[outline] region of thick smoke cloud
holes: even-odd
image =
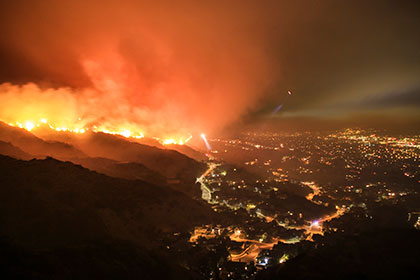
[[[147,134],[159,136],[211,132],[239,119],[251,111],[248,120],[270,115],[281,104],[288,90],[294,92],[277,116],[314,114],[333,117],[330,110],[344,115],[366,109],[363,100],[371,100],[371,96],[385,96],[391,91],[405,99],[404,93],[420,88],[420,22],[418,1],[366,0],[342,1],[331,0],[273,1],[194,1],[190,0],[164,1],[105,0],[101,1],[15,0],[0,2],[0,83],[9,83],[25,90],[28,83],[36,84],[39,92],[55,90],[64,99],[72,98],[73,115],[89,124],[136,125]],[[19,115],[25,106],[15,106],[15,114]],[[339,104],[357,104],[342,110]],[[1,113],[8,104],[6,99],[2,104]],[[370,106],[369,110],[376,111],[378,106]],[[3,85],[2,94],[8,86]]]
[[[263,13],[255,12],[257,6],[251,2],[237,5],[233,1],[222,6],[198,1],[154,1],[146,4],[139,1],[48,1],[14,1],[2,7],[4,19],[3,31],[8,35],[1,46],[10,53],[9,66],[2,75],[3,81],[14,85],[3,84],[0,90],[2,118],[28,118],[28,112],[41,115],[44,110],[50,119],[80,118],[92,125],[136,125],[147,133],[158,136],[166,134],[193,133],[216,130],[237,119],[251,109],[256,107],[275,79],[277,69],[266,51],[268,42],[261,36],[268,24]],[[27,104],[35,105],[38,110],[28,108]]]

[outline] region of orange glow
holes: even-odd
[[[37,130],[37,128],[48,127],[52,130],[59,132],[68,132],[80,134],[86,133],[88,131],[106,133],[104,134],[117,135],[122,136],[126,138],[130,138],[139,139],[144,138],[144,134],[136,130],[132,130],[124,128],[115,128],[115,130],[108,129],[106,126],[99,126],[88,127],[81,125],[72,124],[56,126],[55,124],[51,123],[45,118],[41,118],[39,121],[11,122],[8,123],[9,125],[25,129],[29,131]],[[177,138],[180,140],[175,140],[175,138],[164,138],[152,137],[159,141],[163,145],[169,145],[173,144],[178,145],[183,145],[191,140],[193,136],[191,135],[186,138],[181,137]],[[135,127],[132,128],[135,129]]]
[[[25,7],[35,14],[28,16],[23,13],[11,13],[7,19],[11,23],[5,26],[9,33],[3,49],[21,55],[23,59],[13,59],[7,67],[12,72],[23,76],[8,80],[6,75],[0,83],[0,120],[11,123],[30,120],[36,123],[48,123],[62,131],[88,129],[111,132],[126,137],[141,137],[140,133],[165,139],[173,139],[178,144],[185,144],[190,133],[198,136],[202,130],[209,135],[238,120],[252,110],[260,107],[266,94],[277,81],[280,70],[275,59],[271,58],[271,36],[266,40],[262,38],[260,31],[266,32],[266,21],[255,11],[256,6],[226,4],[217,9],[211,1],[197,5],[168,4],[168,8],[162,8],[161,4],[154,1],[102,1],[100,5],[77,0],[73,1],[47,1],[46,9],[37,6],[33,9]],[[210,16],[212,10],[217,11],[215,16]],[[53,24],[45,24],[53,19]],[[16,70],[23,65],[21,71]]]
[[[131,132],[128,130],[124,130],[121,134],[122,136],[127,137],[127,138],[131,136]]]
[[[40,118],[39,122],[31,121],[26,121],[22,123],[18,121],[14,122],[9,122],[8,125],[14,126],[25,129],[29,131],[41,127],[41,125],[50,127],[49,128],[58,132],[69,132],[82,134],[90,130],[94,132],[100,132],[113,135],[119,135],[128,138],[134,138],[139,139],[144,137],[143,133],[139,132],[134,132],[130,130],[125,129],[121,129],[114,131],[102,127],[100,128],[94,127],[93,129],[89,129],[89,127],[80,126],[76,125],[58,126],[48,122],[47,118]]]
[[[35,126],[35,124],[34,123],[30,121],[26,121],[24,125],[24,128],[28,130],[29,131],[31,131]]]
[[[184,140],[181,138],[180,137],[178,141],[174,140],[176,139],[170,138],[164,139],[162,140],[158,138],[155,138],[161,142],[161,144],[166,145],[176,144],[177,145],[183,145],[189,141],[192,137],[193,136],[190,136]]]
[[[68,132],[82,134],[88,131],[117,135],[127,138],[136,139],[144,138],[145,132],[149,135],[157,140],[164,145],[174,144],[182,145],[191,140],[192,136],[185,127],[170,126],[163,120],[171,118],[161,117],[155,119],[144,121],[144,126],[141,119],[135,120],[136,115],[130,116],[124,114],[130,107],[127,105],[121,106],[121,115],[111,116],[107,117],[105,112],[114,112],[118,106],[118,100],[113,100],[116,105],[108,107],[103,112],[96,108],[98,101],[97,97],[91,97],[90,94],[96,95],[96,92],[89,90],[78,92],[65,88],[43,90],[34,84],[28,84],[21,86],[16,86],[9,84],[0,84],[0,120],[11,125],[31,131],[41,128],[49,128],[58,132]],[[135,114],[142,114],[140,111]]]
[[[163,144],[165,145],[176,144],[176,141],[173,139],[164,139],[162,143]]]

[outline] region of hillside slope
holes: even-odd
[[[19,148],[23,151],[31,155],[38,157],[42,157],[49,156],[60,159],[65,159],[75,157],[86,157],[86,155],[82,152],[71,145],[66,143],[54,141],[45,141],[42,139],[23,129],[15,127],[10,126],[0,121],[0,141],[8,142]]]
[[[152,185],[144,182],[112,178],[93,172],[69,162],[63,162],[50,158],[43,160],[20,161],[0,155],[0,195],[3,199],[0,205],[1,235],[13,237],[28,245],[35,244],[53,245],[60,242],[73,243],[85,240],[112,236],[120,239],[133,241],[141,244],[148,245],[161,234],[172,232],[187,231],[195,225],[208,222],[212,214],[211,209],[205,204],[191,199],[182,193],[173,190],[169,188]]]
[[[80,166],[52,159],[23,161],[0,155],[0,241],[2,266],[6,266],[6,272],[14,276],[44,279],[85,279],[98,277],[110,279],[119,275],[121,279],[136,279],[139,274],[144,275],[143,279],[155,279],[159,277],[178,279],[188,279],[191,275],[170,261],[151,253],[161,239],[176,232],[187,233],[196,225],[211,223],[213,212],[206,204],[191,199],[184,194],[165,187],[149,184],[141,181],[111,178],[88,170]],[[157,268],[161,265],[168,267],[168,271],[161,271]]]

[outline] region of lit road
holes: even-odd
[[[307,236],[306,240],[308,240],[312,241],[312,238],[313,234],[318,234],[323,235],[323,231],[322,222],[326,222],[339,217],[343,215],[347,210],[344,208],[338,208],[336,212],[332,214],[328,215],[325,216],[319,219],[312,222],[312,223],[301,226],[288,225],[284,223],[280,222],[276,220],[277,224],[287,229],[301,230],[305,230],[305,233]]]
[[[240,253],[238,254],[231,254],[231,260],[235,262],[244,262],[248,263],[252,261],[255,261],[261,250],[266,249],[272,249],[275,244],[279,241],[285,241],[283,240],[276,239],[275,242],[270,243],[266,243],[248,239],[240,238],[240,234],[236,233],[233,233],[233,234],[229,236],[232,241],[241,242],[247,242],[252,243]]]
[[[273,242],[267,243],[257,241],[244,238],[241,238],[241,233],[234,232],[228,237],[233,241],[244,243],[249,243],[251,244],[238,254],[231,253],[230,256],[232,261],[237,262],[243,262],[248,263],[252,261],[255,261],[261,250],[268,249],[272,249],[274,245],[279,242],[288,243],[294,243],[298,242],[302,239],[298,237],[288,240],[278,239],[274,239]],[[287,229],[305,230],[306,238],[308,240],[312,240],[313,233],[323,235],[323,230],[322,223],[338,217],[345,213],[346,209],[342,208],[338,208],[336,212],[330,215],[327,215],[309,224],[299,226],[287,225],[278,221],[273,217],[265,216],[261,214],[261,218],[263,218],[268,222],[275,220],[281,226]],[[213,174],[214,169],[221,164],[210,162],[212,163],[208,163],[208,168],[201,176],[197,178],[196,182],[200,182],[202,194],[202,199],[207,201],[208,203],[212,203],[212,192],[205,183],[206,177]],[[308,200],[312,200],[312,198],[320,193],[320,188],[312,182],[302,182],[314,191],[306,197]],[[214,238],[215,234],[210,234],[203,231],[199,230],[191,236],[190,242],[194,242],[200,236],[208,238]]]
[[[218,166],[221,164],[211,163],[209,163],[208,165],[208,169],[198,178],[197,178],[196,182],[199,182],[201,186],[202,195],[202,199],[205,200],[210,203],[211,199],[211,191],[206,185],[204,182],[204,180],[208,175],[212,174],[213,170]]]
[[[306,198],[308,200],[312,201],[313,197],[314,197],[320,194],[321,189],[313,182],[300,182],[304,185],[312,189],[313,192],[307,195]]]
[[[249,246],[243,251],[239,254],[231,254],[231,260],[235,262],[244,262],[248,263],[252,261],[256,262],[255,261],[261,250],[266,249],[272,249],[275,243],[261,243],[253,241],[251,241],[255,243],[253,243]]]

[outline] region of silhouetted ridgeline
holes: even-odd
[[[57,132],[47,127],[37,128],[36,132],[41,138],[24,129],[10,126],[0,121],[0,154],[8,155],[20,159],[42,158],[49,156],[61,160],[70,161],[109,176],[127,179],[138,179],[156,184],[166,184],[166,182],[178,182],[170,185],[174,189],[196,197],[200,197],[199,187],[195,187],[195,179],[202,174],[206,168],[205,164],[197,161],[179,152],[170,149],[154,147],[138,143],[136,141],[119,136],[88,132],[84,134]],[[200,153],[188,147],[177,147],[198,158]]]
[[[19,148],[15,146],[8,142],[0,141],[0,154],[8,156],[19,159],[28,160],[33,158],[33,156],[32,156],[27,153],[26,153]]]
[[[8,142],[19,148],[25,152],[34,156],[40,157],[45,156],[52,156],[56,158],[62,159],[74,157],[85,157],[84,153],[72,146],[68,144],[60,142],[54,141],[45,141],[39,138],[27,131],[23,129],[15,127],[12,127],[0,121],[0,141]]]

